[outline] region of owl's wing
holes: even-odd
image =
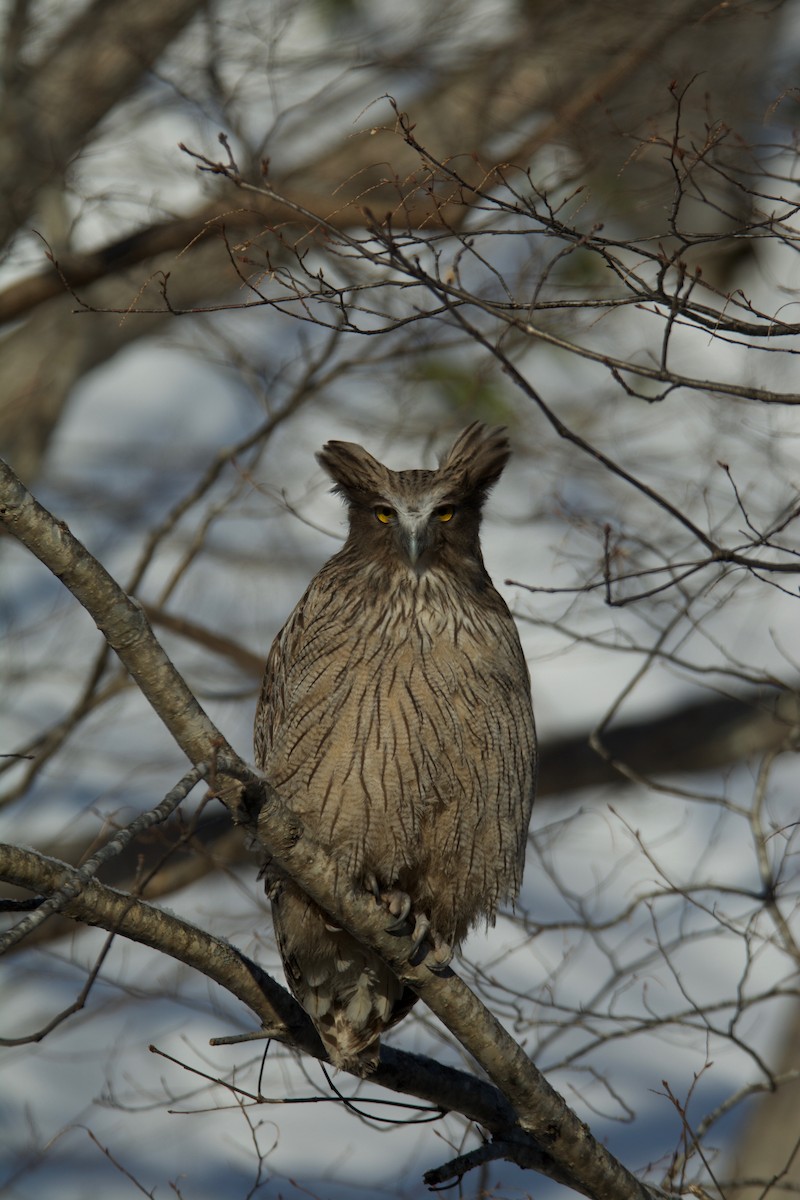
[[[276,729],[283,717],[283,710],[285,704],[283,682],[283,660],[280,643],[283,630],[274,639],[267,659],[254,721],[254,750],[256,764],[262,769],[274,741]]]
[[[290,692],[293,685],[291,677],[298,660],[298,650],[302,642],[304,632],[315,608],[316,581],[313,581],[274,639],[267,658],[254,724],[254,749],[256,765],[264,769],[279,730],[284,726],[292,699]]]

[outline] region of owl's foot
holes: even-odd
[[[417,955],[430,932],[430,921],[425,913],[416,915],[414,928],[411,935],[412,939],[412,947],[410,957],[412,962]]]
[[[405,892],[397,888],[382,890],[379,885],[375,876],[371,873],[366,880],[366,884],[378,903],[382,904],[394,919],[386,927],[389,933],[408,933],[408,919],[411,912],[412,904],[411,897]]]
[[[423,913],[416,917],[415,925],[412,935],[412,949],[409,960],[418,964],[424,962],[431,972],[440,976],[445,976],[449,973],[449,966],[454,954],[454,950],[441,936],[438,932],[432,931],[429,918]]]
[[[406,893],[398,889],[393,889],[381,893],[381,901],[394,919],[387,927],[387,931],[391,933],[407,933],[412,904],[411,897]]]
[[[432,932],[430,918],[424,913],[412,914],[412,901],[410,895],[398,888],[382,889],[373,873],[365,878],[365,885],[375,898],[377,903],[382,904],[394,919],[386,926],[387,932],[400,935],[410,935],[412,944],[409,960],[421,962],[425,960],[430,971],[443,977],[449,973],[449,966],[454,954],[453,948],[436,932]]]

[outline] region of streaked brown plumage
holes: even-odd
[[[437,470],[390,471],[357,444],[330,441],[317,457],[348,506],[350,530],[345,546],[320,569],[271,647],[255,722],[255,760],[284,800],[336,859],[343,885],[373,890],[401,922],[410,906],[416,941],[428,936],[437,959],[444,963],[479,917],[493,921],[499,904],[518,895],[534,786],[535,740],[528,672],[513,619],[485,570],[478,541],[485,495],[499,477],[511,453],[504,431],[476,423],[464,430]],[[366,1074],[376,1064],[380,1032],[406,1013],[414,999],[380,960],[331,923],[274,864],[265,868],[278,942],[290,987],[314,1020],[334,1065]]]

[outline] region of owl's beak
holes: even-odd
[[[398,524],[398,536],[401,547],[406,554],[412,566],[416,565],[419,559],[428,547],[429,539],[429,522],[427,514],[423,515],[408,514],[404,516]]]

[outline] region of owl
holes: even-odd
[[[389,470],[358,444],[331,440],[316,457],[348,509],[349,532],[343,547],[319,570],[271,647],[255,720],[255,757],[266,778],[336,863],[338,887],[370,891],[386,909],[388,927],[412,932],[415,950],[427,950],[429,966],[442,968],[476,921],[493,922],[499,905],[518,895],[535,783],[536,748],[529,675],[514,620],[484,567],[479,538],[483,505],[511,455],[505,430],[474,423],[462,432],[435,470]],[[333,1065],[365,1076],[377,1065],[380,1034],[407,1013],[415,998],[379,958],[337,925],[270,861],[264,869],[278,944],[290,988],[313,1020]]]

